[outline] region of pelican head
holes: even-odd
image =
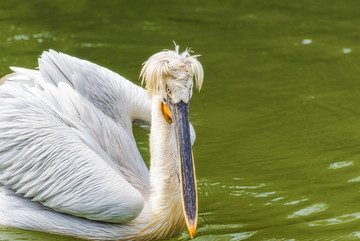
[[[197,199],[196,178],[190,137],[189,116],[189,106],[193,91],[193,79],[195,79],[197,87],[200,91],[203,80],[203,68],[196,58],[198,56],[191,56],[188,48],[183,53],[179,53],[179,46],[175,44],[175,50],[165,50],[152,56],[145,62],[142,70],[140,76],[142,76],[142,81],[146,83],[146,88],[150,97],[155,96],[159,96],[162,101],[162,105],[163,115],[168,124],[173,126],[173,129],[176,133],[177,151],[181,192],[183,210],[187,227],[192,238],[195,233],[197,222]]]

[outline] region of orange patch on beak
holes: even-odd
[[[188,228],[190,236],[192,239],[194,237],[196,228],[192,225]]]
[[[171,124],[172,122],[171,114],[169,109],[167,105],[167,104],[162,103],[162,112],[164,117],[167,122],[167,123]]]

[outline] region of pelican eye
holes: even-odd
[[[169,87],[167,87],[167,92],[170,96],[172,92],[171,91]]]

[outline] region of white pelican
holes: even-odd
[[[187,51],[179,54],[179,47],[175,44],[175,51],[165,50],[150,57],[144,64],[141,75],[147,91],[113,72],[90,62],[53,51],[44,52],[39,59],[39,70],[12,68],[14,72],[0,79],[0,224],[21,228],[97,240],[138,240],[161,239],[177,236],[187,227],[192,238],[195,233],[197,222],[197,199],[196,182],[190,137],[192,127],[189,122],[189,105],[193,89],[193,78],[200,90],[203,80],[203,70],[201,64]],[[150,138],[150,171],[146,167],[138,150],[132,132],[132,122],[137,119],[151,123]]]

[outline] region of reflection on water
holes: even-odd
[[[304,208],[293,213],[287,216],[289,217],[286,218],[296,218],[298,217],[309,216],[309,215],[324,211],[324,209],[325,211],[328,207],[329,206],[323,203],[317,203]]]
[[[348,214],[337,217],[324,220],[318,220],[308,224],[310,225],[308,226],[322,226],[331,225],[342,224],[358,220],[359,218],[360,220],[360,213],[354,213],[352,214]]]
[[[338,162],[330,164],[329,169],[335,169],[342,168],[346,167],[351,166],[354,164],[353,161],[342,161]]]
[[[305,198],[303,198],[298,200],[292,201],[290,201],[283,204],[285,205],[293,205],[297,204],[301,202],[307,201],[309,199]]]
[[[198,235],[193,239],[198,241],[203,240],[217,241],[220,240],[244,240],[253,236],[256,232],[257,231],[242,232],[238,232],[243,229],[244,229],[244,225],[236,224],[214,224],[210,225],[208,224],[201,227],[197,230]],[[184,240],[188,240],[188,235],[184,234],[178,238],[181,240],[184,239]]]
[[[1,75],[8,73],[8,66],[21,66],[33,68],[37,66],[36,59],[41,52],[50,48],[93,61],[109,68],[139,84],[138,76],[143,62],[152,54],[164,48],[173,48],[172,39],[183,48],[192,47],[204,66],[205,80],[201,94],[195,93],[192,100],[190,117],[198,135],[194,148],[199,193],[199,224],[195,240],[353,240],[360,238],[359,217],[360,201],[360,56],[359,37],[360,16],[358,12],[360,1],[281,1],[211,1],[117,1],[113,0],[95,1],[61,1],[40,1],[1,1],[0,6],[0,71]],[[0,227],[0,240],[70,240],[65,237],[2,227]],[[149,160],[148,132],[138,127],[135,131],[139,148],[145,160]],[[188,240],[187,231],[174,240]]]

